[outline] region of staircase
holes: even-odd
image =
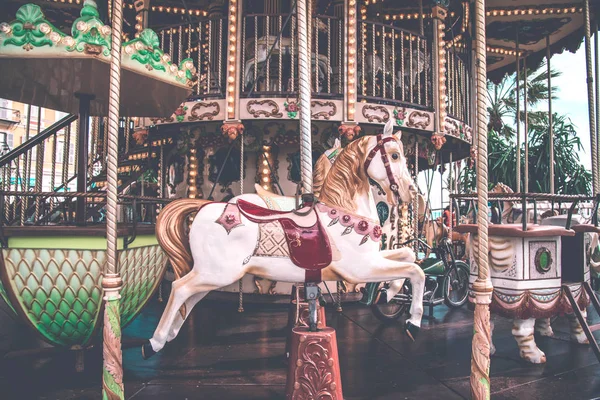
[[[31,121],[27,119],[25,142],[5,154],[0,155],[0,223],[4,226],[76,224],[80,225],[102,221],[105,204],[106,159],[107,145],[106,140],[107,128],[106,119],[92,117],[87,150],[80,145],[80,141],[77,115],[68,115],[33,136],[28,134],[32,132]],[[141,162],[133,163],[128,160],[130,154],[139,150],[130,141],[133,129],[132,119],[122,119],[120,125],[119,184],[118,193],[122,193],[134,182],[138,180],[145,169]],[[78,181],[84,179],[85,193],[78,193],[76,189]],[[82,172],[78,166],[82,154],[87,160],[86,167]],[[94,197],[94,193],[102,194]]]

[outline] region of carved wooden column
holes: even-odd
[[[488,260],[488,185],[487,118],[486,39],[485,10],[485,0],[475,0],[474,31],[473,40],[475,53],[474,78],[476,85],[476,98],[477,106],[475,131],[477,131],[477,162],[476,166],[478,203],[477,215],[478,233],[473,239],[478,241],[476,258],[478,278],[473,285],[475,300],[474,324],[472,344],[471,375],[470,379],[472,399],[490,399],[490,358],[491,336],[489,303],[490,305],[493,288],[490,276]]]
[[[444,137],[446,129],[447,103],[448,99],[447,95],[446,74],[446,51],[444,39],[445,20],[447,15],[448,0],[434,0],[434,5],[432,9],[433,21],[433,66],[433,103],[436,110],[436,117],[434,121],[434,133],[431,138],[436,150],[440,150],[445,141]]]

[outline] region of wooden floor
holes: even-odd
[[[124,350],[125,388],[126,399],[219,399],[283,399],[287,367],[284,360],[287,308],[281,305],[246,305],[246,313],[238,314],[236,305],[208,300],[199,304],[177,338],[160,353],[148,361],[142,360],[138,345]],[[355,304],[345,306],[341,315],[328,308],[328,324],[337,330],[344,399],[454,399],[469,398],[470,357],[473,315],[466,308],[450,311],[442,305],[435,309],[435,321],[425,321],[418,341],[413,343],[403,335],[400,325],[384,326],[372,314],[369,308]],[[495,325],[494,338],[498,353],[491,359],[492,399],[563,399],[572,400],[600,398],[600,366],[589,347],[571,343],[568,339],[567,321],[562,318],[555,322],[555,338],[537,338],[540,348],[545,351],[549,362],[543,366],[533,366],[520,361],[516,344],[510,333],[511,322],[494,316]],[[74,354],[61,353],[46,357],[19,357],[0,361],[0,400],[59,399],[101,399],[101,352],[98,348],[85,353],[85,372],[74,373]],[[126,345],[134,346],[136,339],[150,337],[158,321],[163,305],[156,302],[149,305],[143,312],[124,332]],[[8,323],[5,314],[0,317],[0,348],[6,351],[8,342],[12,351],[30,342],[29,336],[17,325]]]

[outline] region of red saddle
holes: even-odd
[[[261,207],[243,200],[238,200],[237,204],[241,214],[249,220],[256,223],[265,223],[276,221],[280,223],[284,231],[286,240],[289,250],[290,258],[295,265],[306,270],[305,281],[310,282],[321,282],[321,270],[329,265],[332,260],[332,252],[327,234],[321,224],[317,213],[314,209],[306,215],[299,215],[293,212],[272,210]]]

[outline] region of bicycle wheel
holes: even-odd
[[[386,303],[377,304],[377,303],[372,304],[371,307],[372,311],[377,318],[381,321],[385,323],[391,323],[397,320],[399,317],[408,312],[409,304],[400,301],[393,298],[390,302]],[[400,293],[409,293],[406,284],[401,289]]]
[[[455,267],[450,269],[446,274],[444,278],[443,285],[444,303],[451,308],[457,308],[462,306],[467,301],[469,288],[469,281],[470,269],[463,261],[455,261]]]

